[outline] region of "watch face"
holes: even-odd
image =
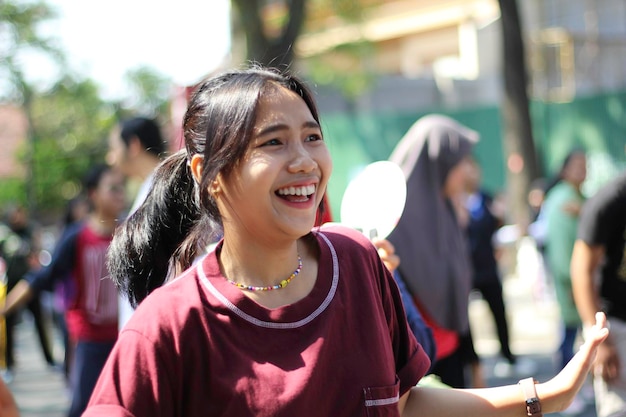
[[[541,406],[538,398],[534,398],[526,400],[527,412],[528,416],[531,416],[540,415],[541,411]]]

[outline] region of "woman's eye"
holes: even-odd
[[[276,146],[281,144],[281,141],[278,139],[271,139],[267,141],[266,141],[261,144],[261,146]]]
[[[323,140],[322,136],[318,134],[311,134],[313,135],[309,135],[306,139],[307,142],[309,142]]]

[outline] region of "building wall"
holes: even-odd
[[[2,105],[0,108],[0,149],[3,149],[0,153],[0,182],[4,178],[24,177],[25,173],[25,168],[18,162],[17,157],[18,152],[26,143],[28,127],[27,118],[21,110],[15,107]]]

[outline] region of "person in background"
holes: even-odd
[[[202,82],[192,96],[183,124],[186,148],[166,159],[156,171],[154,185],[143,205],[116,230],[107,262],[112,279],[122,283],[138,308],[124,328],[102,372],[84,416],[174,415],[195,416],[362,416],[366,415],[520,417],[530,410],[560,411],[570,402],[584,380],[597,346],[608,336],[603,313],[599,313],[589,341],[558,376],[542,384],[529,379],[513,385],[475,390],[439,389],[415,386],[428,368],[430,362],[408,327],[398,288],[372,242],[359,231],[338,225],[314,226],[333,167],[311,92],[297,77],[274,70],[253,68],[223,73]],[[197,254],[212,240],[213,222],[220,225],[223,236],[213,250],[198,261]]]
[[[19,281],[23,279],[26,274],[33,270],[40,268],[39,259],[39,252],[40,246],[38,242],[37,231],[32,227],[27,209],[19,205],[8,207],[6,215],[7,226],[0,228],[0,256],[6,261],[7,292],[11,291]],[[47,321],[39,295],[31,298],[26,305],[32,316],[41,349],[46,362],[51,368],[56,366],[54,359]],[[19,315],[21,311],[16,310],[5,317],[6,340],[5,357],[6,370],[2,374],[8,383],[13,380],[13,370],[15,363],[15,328],[19,321]]]
[[[60,279],[54,286],[54,304],[53,317],[56,325],[61,333],[64,350],[64,359],[63,364],[64,374],[68,383],[70,382],[70,368],[73,346],[70,339],[65,318],[66,311],[69,307],[69,303],[75,295],[75,290],[72,279]],[[86,197],[82,193],[67,202],[65,212],[62,220],[61,233],[56,242],[64,241],[67,235],[73,230],[73,226],[83,221],[89,213],[89,203]]]
[[[398,286],[406,314],[408,324],[414,335],[424,350],[431,362],[431,367],[435,363],[436,355],[436,347],[432,329],[427,325],[415,304],[411,295],[397,269],[401,261],[392,244],[386,239],[374,238],[372,241],[385,265],[393,275],[394,280]]]
[[[558,173],[552,181],[548,184],[542,211],[546,227],[543,257],[554,291],[559,309],[562,325],[562,331],[561,342],[558,349],[559,365],[560,369],[565,366],[574,354],[577,337],[581,328],[581,320],[576,308],[573,295],[570,268],[574,243],[576,239],[579,214],[585,198],[581,190],[582,185],[586,178],[586,156],[584,151],[575,149],[566,156]],[[573,415],[581,413],[586,408],[586,402],[582,395],[577,395],[572,403],[564,413]]]
[[[107,162],[118,169],[131,179],[140,182],[140,186],[129,211],[129,216],[139,207],[144,200],[152,184],[154,170],[167,150],[159,124],[153,119],[145,117],[134,117],[120,122],[119,126],[113,130],[109,138],[109,150],[107,156]],[[120,294],[119,303],[119,328],[121,329],[134,312],[127,298]]]
[[[70,227],[63,240],[57,244],[50,264],[40,270],[30,274],[20,281],[7,296],[6,304],[1,312],[6,316],[43,290],[49,290],[60,280],[69,281],[74,293],[66,311],[66,321],[73,349],[70,377],[72,396],[68,417],[78,417],[84,411],[100,372],[117,338],[118,333],[117,300],[117,290],[106,269],[105,256],[121,214],[125,208],[125,180],[122,174],[107,165],[96,165],[86,176],[84,188],[92,208],[85,220]]]
[[[598,417],[626,417],[626,228],[626,170],[604,186],[583,205],[578,225],[577,237],[574,246],[571,262],[572,287],[575,304],[583,324],[583,333],[586,341],[591,337],[590,328],[593,322],[594,309],[605,311],[611,326],[611,336],[600,345],[592,370],[597,412]]]
[[[472,148],[479,138],[478,133],[445,116],[439,115],[428,115],[418,120],[399,142],[389,159],[401,167],[407,180],[407,196],[404,211],[397,225],[388,238],[395,248],[402,261],[398,268],[401,276],[426,322],[433,330],[438,355],[432,371],[443,383],[456,388],[466,387],[468,383],[464,369],[474,361],[468,348],[471,343],[468,305],[471,286],[471,266],[465,234],[459,220],[458,204],[463,194],[469,167],[469,156]]]
[[[562,340],[559,348],[560,368],[564,367],[574,354],[576,337],[581,326],[581,321],[573,298],[570,268],[572,253],[577,232],[579,214],[585,199],[581,191],[581,187],[586,177],[586,154],[580,150],[574,150],[567,155],[558,174],[559,180],[547,191],[542,210],[545,214],[547,230],[545,242],[545,256],[554,287],[563,326]]]
[[[503,212],[496,205],[491,194],[482,188],[482,171],[476,159],[471,159],[471,166],[466,185],[466,195],[464,203],[468,216],[466,231],[468,237],[473,273],[472,283],[473,289],[478,291],[489,307],[493,316],[496,326],[496,331],[500,345],[500,353],[510,368],[515,367],[517,359],[510,349],[509,334],[509,328],[500,271],[493,242],[495,233],[503,224]]]
[[[2,378],[0,378],[0,416],[5,417],[19,417],[19,411],[16,403],[8,387]]]

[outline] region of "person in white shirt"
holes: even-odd
[[[167,147],[159,126],[155,120],[145,117],[136,117],[122,121],[109,137],[109,151],[107,155],[107,162],[120,170],[129,178],[140,182],[139,188],[128,214],[130,216],[143,202],[152,184],[153,172],[167,151]],[[126,297],[120,294],[119,301],[119,329],[123,327],[134,311]]]

